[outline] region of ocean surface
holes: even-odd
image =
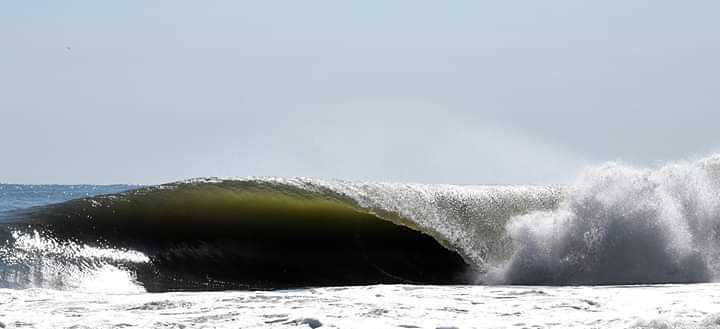
[[[31,185],[0,184],[0,328],[559,328],[720,328],[720,226],[720,157],[714,156],[699,160],[676,162],[648,170],[611,162],[586,169],[571,184],[554,186],[436,185],[361,182],[329,179],[260,177],[195,179],[155,186]]]

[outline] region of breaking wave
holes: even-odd
[[[146,289],[152,291],[185,290],[289,288],[293,287],[387,283],[458,284],[474,283],[481,264],[497,255],[508,244],[501,239],[504,221],[513,215],[554,206],[559,195],[557,189],[546,187],[459,186],[371,183],[310,179],[249,178],[245,179],[201,179],[145,188],[128,192],[82,199],[12,212],[3,219],[5,228],[10,231],[7,248],[20,250],[16,236],[37,235],[48,241],[56,241],[60,249],[75,246],[137,252],[147,256],[147,261],[89,258],[102,264],[125,269]],[[48,270],[37,263],[87,263],[87,257],[67,258],[52,252],[29,255],[37,259],[6,268],[7,285],[18,285],[17,279]]]
[[[720,273],[718,235],[720,220],[720,156],[693,162],[678,162],[654,169],[641,169],[614,162],[584,170],[575,182],[566,186],[467,186],[373,183],[301,178],[198,179],[8,212],[0,217],[0,232],[6,241],[0,252],[0,285],[13,287],[42,286],[76,289],[89,273],[123,277],[128,287],[142,287],[149,291],[234,289],[272,289],[297,287],[389,283],[458,284],[634,284],[714,281]]]
[[[705,282],[715,280],[720,272],[720,252],[718,234],[720,219],[720,157],[715,157],[695,162],[676,162],[657,169],[639,169],[617,163],[610,163],[584,171],[574,183],[567,187],[562,201],[557,209],[543,210],[515,217],[505,226],[512,243],[513,254],[508,260],[499,264],[484,276],[488,282],[515,284],[621,284]]]

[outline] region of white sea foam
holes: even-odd
[[[507,233],[512,240],[513,254],[508,260],[500,263],[484,278],[488,281],[498,283],[537,283],[570,284],[691,282],[703,282],[717,279],[719,271],[718,229],[720,225],[720,198],[719,179],[720,157],[716,156],[699,161],[671,163],[658,169],[640,169],[618,163],[610,163],[584,171],[574,183],[568,187],[558,209],[535,212],[513,218],[507,225]]]
[[[16,251],[23,251],[29,254],[36,254],[58,256],[66,258],[84,258],[98,260],[126,261],[136,263],[141,263],[148,262],[149,258],[141,252],[130,250],[125,250],[109,248],[102,248],[90,246],[86,244],[78,244],[67,240],[60,242],[54,239],[43,236],[36,230],[31,233],[27,233],[16,231],[11,234],[15,240],[14,247]]]
[[[77,243],[65,240],[61,242],[49,237],[44,236],[39,231],[27,232],[13,232],[14,244],[3,247],[0,251],[0,260],[5,264],[3,270],[3,282],[12,283],[14,288],[47,288],[95,292],[121,293],[145,291],[141,285],[136,281],[132,272],[117,264],[140,263],[146,263],[150,261],[148,257],[137,251],[95,247]]]
[[[720,329],[718,302],[720,287],[716,284],[692,284],[685,285],[567,287],[477,286],[427,286],[381,285],[357,287],[340,287],[278,291],[195,292],[150,294],[113,294],[39,289],[19,290],[0,289],[0,319],[7,327],[41,328],[247,328],[308,329],[321,323],[321,328],[419,328],[617,328]]]

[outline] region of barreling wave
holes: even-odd
[[[6,270],[15,285],[48,285],[59,280],[53,277],[57,267],[35,264],[68,263],[93,270],[100,266],[111,266],[128,270],[149,291],[208,289],[251,289],[383,283],[461,284],[474,282],[479,266],[486,258],[495,256],[504,245],[497,236],[503,233],[501,218],[509,219],[512,215],[552,207],[557,202],[558,190],[544,187],[455,186],[367,183],[311,179],[249,178],[245,179],[198,179],[17,211],[4,217],[5,227],[11,231],[8,241],[17,240],[18,236],[38,235],[40,239],[109,250],[134,251],[147,255],[147,260],[102,259],[87,257],[59,257],[51,252],[23,254],[26,268],[15,266]]]
[[[390,283],[457,284],[617,284],[715,281],[720,272],[718,230],[720,223],[720,156],[697,161],[673,163],[658,169],[639,169],[614,162],[585,170],[574,183],[566,186],[466,186],[372,183],[300,178],[197,179],[16,211],[0,216],[0,231],[6,243],[0,250],[0,284],[7,286],[45,286],[75,289],[98,275],[122,276],[150,291],[231,289],[270,289],[298,287]]]

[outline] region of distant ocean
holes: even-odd
[[[555,186],[437,185],[359,182],[330,179],[258,177],[238,178],[202,178],[155,186],[33,185],[0,184],[0,328],[149,328],[455,328],[720,328],[720,285],[714,284],[720,276],[720,156],[695,161],[675,162],[656,169],[640,169],[612,162],[587,169],[572,184]]]

